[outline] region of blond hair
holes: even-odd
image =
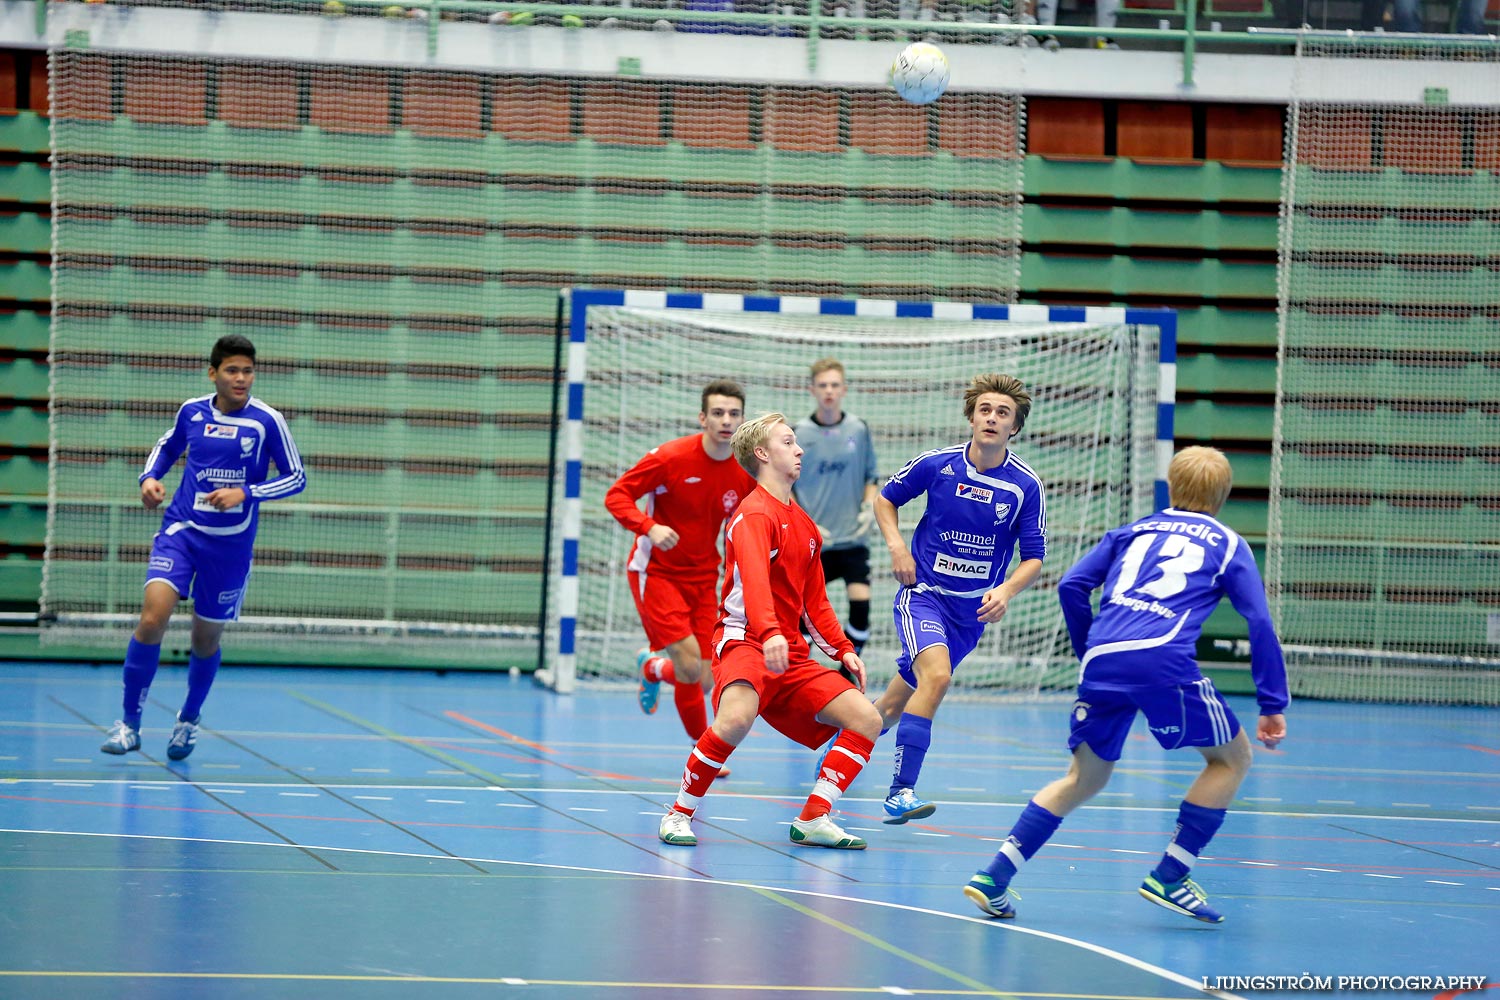
[[[1226,456],[1216,448],[1204,446],[1191,446],[1181,450],[1171,460],[1168,471],[1170,503],[1173,508],[1217,515],[1229,495],[1232,485],[1232,469]]]
[[[765,446],[775,425],[788,422],[785,415],[778,412],[772,412],[742,423],[731,438],[731,446],[737,462],[752,476],[758,476],[762,462],[755,454],[756,448]]]
[[[972,420],[979,397],[987,393],[993,393],[1008,396],[1016,403],[1016,421],[1014,430],[1018,433],[1024,426],[1032,405],[1032,397],[1022,381],[1010,375],[994,373],[985,373],[974,377],[964,395],[964,413],[966,420]]]
[[[832,356],[818,359],[810,365],[810,379],[815,382],[819,375],[829,371],[837,371],[841,377],[846,377],[845,369],[842,363]]]

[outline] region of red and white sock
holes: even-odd
[[[824,758],[820,774],[798,818],[802,820],[811,820],[828,813],[868,762],[875,743],[853,731],[842,730]]]
[[[720,769],[735,748],[719,738],[713,730],[709,728],[701,737],[688,757],[684,770],[681,787],[673,807],[675,811],[692,816],[712,783],[719,775]]]
[[[675,684],[675,672],[673,662],[667,657],[658,655],[647,658],[643,664],[643,674],[646,681],[653,682],[665,682]]]

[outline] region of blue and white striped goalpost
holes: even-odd
[[[1172,455],[1176,381],[1176,314],[1173,310],[903,301],[880,299],[835,299],[795,296],[762,296],[613,289],[565,289],[562,294],[570,303],[566,395],[562,453],[564,490],[560,518],[561,576],[554,599],[558,610],[556,649],[551,664],[538,671],[538,679],[560,693],[572,693],[577,683],[576,649],[579,601],[579,555],[582,526],[583,432],[589,310],[595,307],[622,307],[728,313],[770,313],[891,319],[895,318],[1063,324],[1134,325],[1156,328],[1159,342],[1154,499],[1158,510],[1168,505],[1166,471]]]

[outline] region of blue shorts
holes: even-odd
[[[895,626],[902,648],[897,660],[898,673],[913,689],[917,686],[913,663],[920,653],[931,646],[944,645],[948,651],[951,673],[973,651],[984,631],[984,624],[977,620],[977,601],[947,597],[934,591],[924,591],[903,587],[897,593],[894,605]]]
[[[1240,731],[1239,721],[1208,678],[1190,683],[1124,691],[1081,685],[1072,709],[1069,748],[1074,751],[1083,742],[1102,760],[1118,761],[1137,711],[1144,713],[1149,727],[1160,746],[1166,749],[1221,746],[1233,740]]]
[[[237,536],[213,536],[194,529],[185,527],[173,532],[161,530],[154,536],[146,580],[147,584],[159,580],[171,585],[181,597],[192,596],[195,617],[214,622],[227,622],[237,619],[245,595],[251,568],[253,536],[242,540]]]

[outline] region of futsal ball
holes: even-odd
[[[891,68],[890,75],[892,86],[901,97],[911,103],[921,105],[932,103],[944,93],[950,81],[950,66],[947,58],[940,48],[928,42],[917,42],[909,45],[898,55]]]

